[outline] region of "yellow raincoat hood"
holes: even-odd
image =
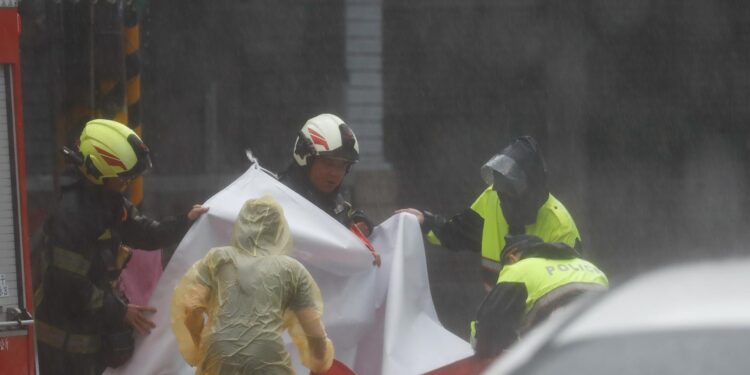
[[[233,227],[232,238],[232,246],[245,251],[253,256],[282,255],[288,255],[292,248],[292,241],[290,231],[281,207],[273,198],[266,196],[258,199],[247,201],[243,206]]]

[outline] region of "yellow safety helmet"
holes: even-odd
[[[95,119],[88,122],[81,133],[78,147],[79,155],[79,168],[88,179],[95,184],[99,185],[103,184],[105,178],[119,177],[130,178],[138,176],[152,166],[148,148],[134,131],[125,125],[115,121],[104,119]]]

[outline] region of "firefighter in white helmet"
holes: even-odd
[[[359,148],[356,136],[349,126],[338,116],[331,114],[321,114],[308,120],[301,129],[295,143],[293,153],[294,161],[280,176],[280,181],[311,202],[348,228],[360,231],[365,236],[370,236],[374,226],[363,211],[354,209],[350,203],[344,199],[341,190],[343,180],[350,170],[351,166],[359,161]]]
[[[73,178],[62,186],[58,205],[45,222],[42,239],[34,249],[35,285],[34,301],[36,317],[35,326],[41,374],[101,374],[107,366],[116,367],[124,363],[132,354],[134,342],[133,329],[143,335],[149,333],[154,324],[145,314],[156,311],[151,307],[129,304],[114,286],[129,256],[129,246],[145,249],[157,249],[180,241],[190,224],[209,209],[195,204],[188,213],[158,221],[143,216],[124,195],[130,181],[151,167],[149,150],[136,133],[121,123],[104,119],[96,119],[87,123],[82,132],[76,149],[63,149],[72,167],[69,171]]]

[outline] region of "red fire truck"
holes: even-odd
[[[20,20],[17,9],[17,0],[0,0],[0,375],[36,374],[35,346],[33,331],[30,263],[26,203],[24,152],[21,103],[20,60],[19,46]]]

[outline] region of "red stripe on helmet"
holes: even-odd
[[[102,149],[95,146],[94,147],[106,163],[111,166],[118,166],[125,170],[127,168],[121,160],[114,155]]]
[[[98,147],[94,146],[98,153],[104,156],[107,156],[113,158],[118,159],[117,156],[114,155]]]
[[[313,144],[317,144],[322,146],[326,149],[324,150],[329,150],[329,148],[328,144],[325,139],[321,135],[310,128],[307,129],[310,134]]]

